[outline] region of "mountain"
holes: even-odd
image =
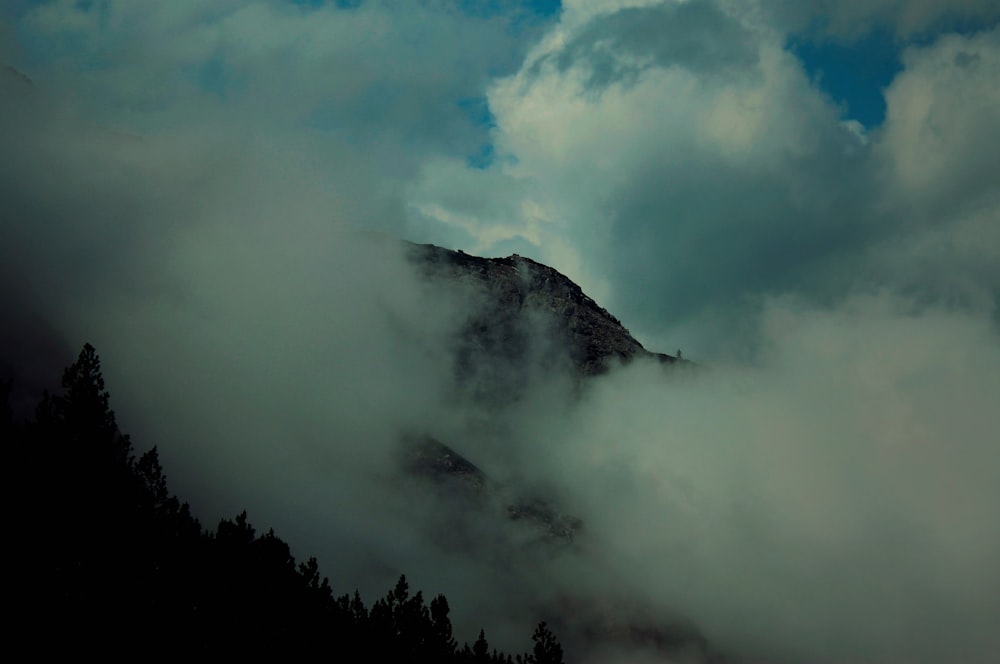
[[[516,254],[506,257],[484,258],[430,244],[408,244],[408,258],[423,277],[441,288],[465,287],[471,294],[469,313],[454,342],[457,382],[478,404],[498,409],[517,401],[534,378],[550,371],[564,371],[579,383],[608,371],[613,364],[623,364],[639,359],[654,360],[671,367],[679,362],[678,357],[647,351],[615,317],[584,293],[578,285],[552,267]],[[440,490],[446,488],[462,500],[489,507],[507,519],[536,528],[542,540],[570,543],[583,522],[538,498],[513,494],[490,478],[489,474],[460,454],[461,442],[446,443],[421,432],[405,438],[403,466],[411,474],[428,479]]]
[[[554,372],[570,376],[578,394],[591,379],[618,365],[640,360],[657,361],[670,371],[692,364],[679,358],[645,349],[615,317],[589,297],[572,280],[549,266],[516,254],[507,257],[483,258],[429,244],[408,245],[408,258],[423,277],[436,287],[465,289],[470,309],[453,342],[456,380],[461,394],[489,412],[501,413],[524,396],[534,380]],[[505,567],[530,566],[555,556],[580,554],[589,545],[578,537],[585,532],[586,521],[573,514],[573,506],[540,497],[513,481],[504,485],[464,455],[465,441],[442,441],[424,431],[403,436],[400,468],[406,476],[423,483],[447,503],[447,522],[430,526],[438,543],[468,555],[485,558]],[[711,650],[699,631],[680,616],[665,624],[626,598],[578,596],[571,592],[558,598],[553,606],[540,607],[540,612],[564,630],[567,642],[581,652],[612,645],[670,656],[691,657],[693,661],[727,661]]]

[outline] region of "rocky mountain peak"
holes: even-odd
[[[430,278],[472,282],[485,293],[488,305],[469,321],[466,332],[467,340],[480,351],[508,360],[519,360],[530,343],[530,320],[548,326],[548,336],[556,340],[581,376],[602,374],[614,362],[625,362],[642,357],[656,358],[663,362],[676,362],[676,357],[647,351],[616,318],[585,294],[577,284],[553,268],[517,254],[506,257],[483,258],[429,244],[411,246],[410,259]]]

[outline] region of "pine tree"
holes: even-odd
[[[13,416],[12,409],[10,403],[10,395],[12,388],[12,380],[0,381],[0,435],[4,441],[12,440],[14,431]]]
[[[485,635],[485,630],[481,629],[478,637],[473,647],[472,652],[475,662],[487,662],[490,660],[489,653],[489,644]]]
[[[152,512],[157,513],[170,507],[170,495],[158,456],[158,450],[155,446],[141,456],[135,465],[135,472],[143,487]]]
[[[532,638],[534,642],[533,655],[532,661],[536,664],[564,664],[563,659],[563,651],[561,646],[552,632],[548,629],[547,624],[543,621],[537,627]]]
[[[59,414],[71,431],[78,435],[90,435],[109,439],[117,433],[115,416],[109,405],[109,394],[105,389],[100,360],[93,346],[86,342],[77,360],[65,370],[62,380],[64,394],[58,401]]]
[[[428,656],[441,660],[452,658],[456,652],[457,642],[453,637],[452,627],[449,616],[450,608],[444,595],[439,595],[430,603],[431,631],[431,636],[429,640]]]

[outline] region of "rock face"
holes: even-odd
[[[676,362],[676,357],[647,351],[616,318],[583,293],[580,287],[555,269],[516,254],[505,258],[483,258],[427,244],[412,246],[410,258],[430,279],[464,280],[483,290],[489,305],[468,324],[466,344],[496,358],[518,361],[531,345],[531,334],[544,327],[545,337],[556,341],[556,348],[549,348],[549,360],[556,352],[564,352],[580,376],[592,376],[606,371],[612,361],[626,362],[639,357],[656,358],[665,363]]]
[[[543,500],[525,497],[496,482],[477,466],[451,448],[433,437],[425,435],[411,436],[404,438],[402,465],[403,470],[412,475],[429,481],[442,498],[451,501],[460,501],[463,505],[477,510],[477,516],[517,525],[530,541],[550,545],[563,546],[572,544],[574,535],[582,528],[582,520],[560,512]]]

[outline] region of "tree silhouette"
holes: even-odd
[[[489,651],[489,644],[486,638],[484,629],[481,629],[478,637],[472,649],[472,652],[475,662],[490,662]]]
[[[221,519],[214,533],[203,529],[186,504],[170,493],[157,446],[134,458],[130,439],[118,430],[96,351],[87,343],[76,361],[63,372],[62,394],[44,394],[32,422],[16,426],[8,412],[9,384],[0,384],[0,430],[6,434],[8,457],[17,471],[12,486],[23,509],[13,510],[10,520],[14,577],[5,598],[15,614],[11,632],[42,655],[46,646],[73,648],[73,655],[136,656],[132,644],[184,657],[194,651],[228,657],[271,656],[293,660],[324,653],[358,652],[373,660],[513,663],[509,655],[490,650],[483,630],[473,648],[456,646],[447,599],[441,594],[426,605],[422,591],[412,593],[403,574],[393,589],[367,609],[358,592],[335,599],[315,557],[297,565],[288,545],[271,530],[259,536],[244,510],[233,519]],[[543,623],[536,631],[534,653],[517,659],[546,664],[562,661],[562,649]]]
[[[127,464],[131,450],[129,439],[118,432],[115,416],[109,405],[110,395],[105,389],[100,360],[93,346],[87,343],[79,355],[77,361],[66,369],[62,378],[63,396],[55,401],[57,416],[65,426],[71,440],[94,446],[86,452],[112,455],[115,461]]]
[[[13,435],[14,431],[13,413],[10,403],[10,396],[12,389],[13,381],[9,379],[10,380],[0,381],[0,435],[2,435],[4,440],[8,440]]]
[[[141,455],[135,465],[134,470],[137,478],[140,482],[145,494],[149,501],[147,508],[156,513],[172,509],[171,498],[159,460],[158,450],[156,446]]]
[[[546,622],[542,621],[537,627],[532,637],[534,642],[533,655],[533,660],[534,664],[563,664],[563,651],[561,646],[555,636],[548,628]]]
[[[456,652],[457,642],[453,637],[452,626],[449,616],[450,608],[444,595],[439,595],[430,603],[431,633],[428,642],[428,653],[431,657],[442,659],[453,657]]]

